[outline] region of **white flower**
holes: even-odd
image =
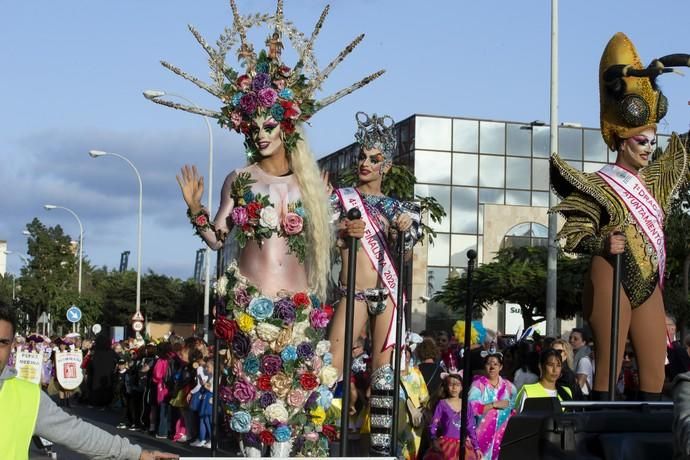
[[[322,356],[326,353],[330,351],[330,342],[327,340],[322,340],[317,343],[315,351],[318,356]]]
[[[303,342],[308,340],[306,336],[306,329],[310,326],[309,321],[301,321],[303,322],[298,322],[293,325],[293,335],[292,344],[297,345]]]
[[[216,293],[220,295],[225,295],[227,288],[228,283],[228,279],[227,277],[223,275],[217,280],[216,285]]]
[[[277,229],[279,222],[278,214],[274,207],[268,206],[261,210],[260,215],[260,225],[272,229]]]
[[[255,331],[258,337],[267,342],[272,342],[277,339],[280,332],[281,328],[272,324],[265,322],[261,322],[256,325]]]
[[[289,416],[288,412],[283,403],[280,401],[270,405],[264,410],[264,414],[266,418],[269,422],[277,421],[283,423],[287,422]]]
[[[338,377],[338,372],[335,367],[328,365],[330,366],[324,366],[321,370],[319,374],[321,384],[326,385],[324,386],[330,387],[337,381]]]

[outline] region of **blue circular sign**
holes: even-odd
[[[73,305],[67,310],[66,315],[66,317],[68,321],[72,323],[76,323],[80,321],[82,316],[82,312],[81,311],[77,306]]]

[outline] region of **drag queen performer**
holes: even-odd
[[[594,399],[606,397],[610,353],[612,285],[613,281],[612,255],[622,254],[623,264],[617,366],[620,371],[627,335],[631,337],[639,367],[641,397],[645,400],[659,399],[664,379],[665,342],[665,321],[662,294],[666,256],[664,241],[663,224],[674,194],[687,179],[688,163],[685,147],[679,137],[674,134],[665,152],[652,163],[650,158],[655,149],[657,124],[666,113],[668,101],[657,86],[656,77],[672,70],[672,66],[689,66],[689,56],[677,54],[656,59],[645,69],[632,43],[623,33],[617,33],[609,42],[602,56],[600,66],[601,135],[609,148],[617,152],[616,162],[605,166],[596,173],[583,173],[569,166],[555,154],[551,157],[551,175],[554,191],[564,200],[551,210],[562,214],[567,220],[558,236],[566,239],[565,250],[592,255],[590,270],[586,276],[583,297],[585,315],[592,328],[597,349],[597,369],[594,381]]]
[[[404,210],[400,202],[382,194],[382,184],[385,174],[390,170],[396,149],[396,140],[393,120],[387,116],[368,115],[358,111],[356,118],[358,129],[355,137],[361,148],[357,163],[358,185],[354,188],[338,188],[330,198],[338,224],[338,245],[343,263],[339,282],[342,296],[335,313],[329,337],[333,356],[333,363],[342,375],[344,335],[346,312],[346,291],[348,250],[343,237],[350,236],[362,238],[358,251],[355,286],[355,308],[353,328],[353,336],[357,337],[369,318],[373,340],[372,349],[372,367],[370,409],[371,413],[371,455],[390,455],[393,396],[393,384],[392,353],[395,342],[395,305],[399,280],[395,269],[396,263],[391,256],[395,247],[392,240],[397,237],[399,231],[406,232],[411,228],[413,220]],[[353,207],[359,208],[363,217],[357,221],[349,221],[346,217],[347,211]],[[410,254],[414,240],[406,241],[406,251]]]
[[[212,75],[216,78],[216,86],[201,85],[224,101],[221,113],[213,112],[156,99],[159,103],[195,113],[217,117],[220,124],[243,134],[250,165],[230,173],[223,184],[219,209],[213,222],[201,202],[205,183],[194,167],[184,166],[178,179],[191,221],[199,235],[213,250],[233,244],[239,248],[217,285],[218,300],[215,333],[228,343],[226,367],[218,395],[232,431],[240,434],[245,456],[269,455],[276,456],[328,456],[329,439],[337,432],[325,419],[332,397],[330,388],[337,381],[337,372],[329,363],[325,329],[329,320],[328,309],[318,300],[324,298],[330,265],[331,231],[328,198],[316,164],[304,139],[301,125],[320,109],[378,77],[379,72],[328,98],[316,102],[312,95],[330,72],[361,40],[361,35],[321,72],[317,70],[311,50],[326,14],[325,9],[309,41],[283,18],[283,2],[279,0],[275,16],[261,15],[240,18],[233,0],[234,27],[218,39],[219,49],[214,51],[193,28],[196,38],[211,56]],[[275,27],[266,44],[268,49],[256,55],[246,39],[245,29],[263,22]],[[297,68],[291,69],[280,60],[283,33],[289,37],[301,58]],[[224,64],[224,55],[237,38],[241,41],[238,53],[243,69],[238,73]],[[170,70],[198,84],[198,80],[165,63]]]

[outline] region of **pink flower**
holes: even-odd
[[[296,389],[290,391],[287,397],[287,401],[289,405],[296,408],[300,408],[304,405],[306,398],[305,394],[303,391]]]
[[[312,358],[312,367],[313,371],[318,373],[319,371],[322,367],[323,363],[321,359],[317,356],[316,356]]]
[[[313,328],[325,328],[329,321],[328,315],[322,310],[318,309],[315,309],[310,312],[310,322]]]
[[[250,301],[251,297],[245,288],[238,288],[234,290],[235,298],[235,303],[242,308],[246,308]]]
[[[233,220],[234,224],[240,226],[246,224],[248,219],[248,216],[246,208],[241,206],[233,208],[231,215]]]
[[[277,98],[277,92],[272,88],[268,87],[262,89],[258,91],[258,100],[260,105],[267,108],[272,106],[275,102]]]
[[[256,398],[256,389],[251,383],[243,381],[237,381],[233,387],[232,393],[234,398],[238,401],[243,404],[252,401]]]
[[[284,232],[288,235],[294,235],[298,234],[302,231],[303,227],[303,221],[302,217],[297,214],[293,212],[288,212],[283,219],[282,224]]]
[[[256,420],[252,420],[251,425],[250,431],[255,434],[259,434],[261,432],[265,429],[265,427],[260,421]]]
[[[266,351],[267,345],[264,341],[257,339],[252,343],[251,348],[251,352],[256,356],[261,356]]]
[[[310,441],[315,442],[319,440],[319,433],[312,431],[313,432],[306,433],[304,436],[306,440]]]

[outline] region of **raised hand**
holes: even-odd
[[[182,192],[183,198],[185,202],[190,209],[192,213],[196,213],[202,208],[201,201],[204,190],[204,184],[203,177],[200,176],[195,166],[185,165],[180,171],[180,175],[177,175],[176,178]]]
[[[411,217],[407,214],[405,213],[401,213],[398,217],[395,222],[395,225],[399,231],[405,232],[410,229],[411,225],[412,225],[412,221]]]
[[[617,230],[608,235],[607,242],[607,247],[609,254],[614,255],[621,254],[624,252],[626,239],[624,234]]]

